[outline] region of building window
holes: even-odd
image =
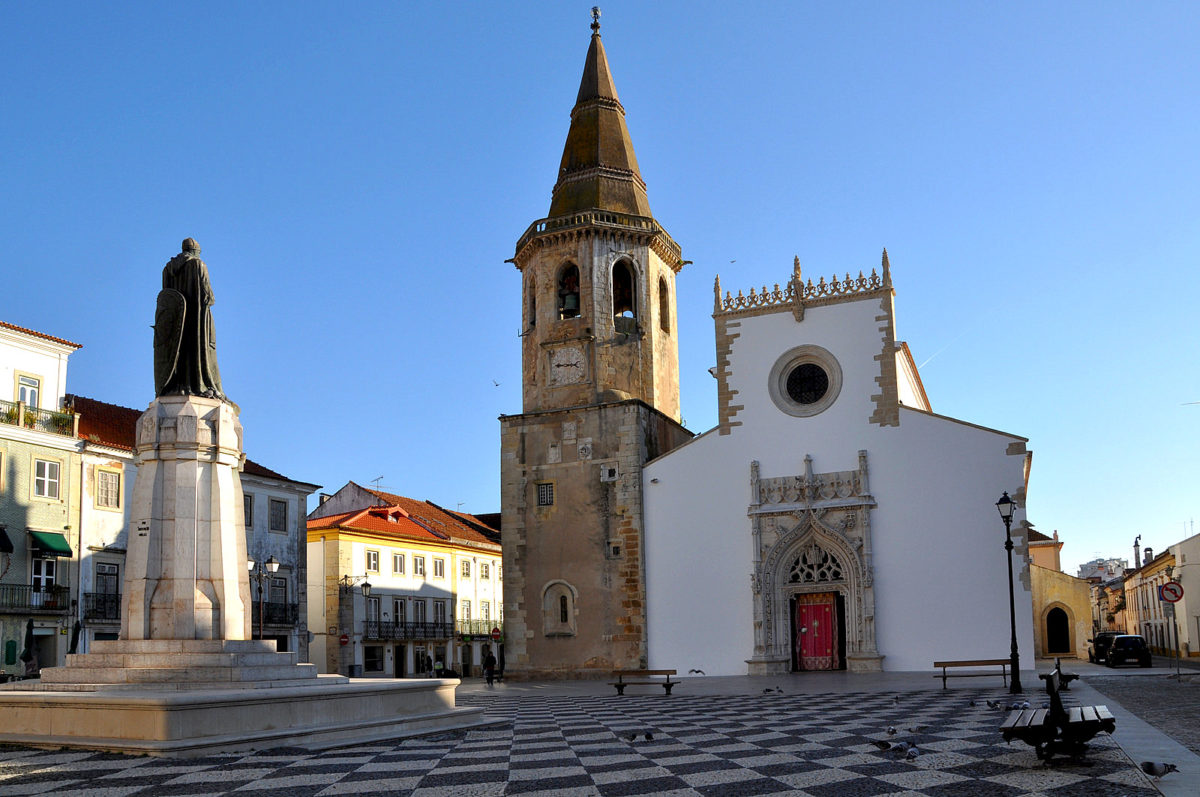
[[[59,472],[60,466],[58,462],[36,459],[35,464],[34,495],[39,497],[59,499]]]
[[[31,581],[34,591],[47,591],[55,585],[56,567],[57,559],[49,557],[45,558],[33,558],[32,563],[32,577]]]
[[[550,506],[554,504],[554,487],[553,483],[539,483],[537,486],[537,506]]]
[[[287,602],[287,578],[271,578],[268,599],[269,603],[282,604]]]
[[[25,402],[27,406],[34,408],[39,408],[40,379],[22,375],[18,376],[17,395],[17,400],[21,402]]]
[[[405,556],[402,554],[393,554],[392,568],[395,575],[403,575],[405,572]]]
[[[96,495],[95,499],[97,507],[120,509],[120,488],[121,476],[119,472],[104,470],[97,470]]]
[[[379,622],[381,614],[381,601],[379,597],[374,596],[366,598],[366,618],[368,622],[375,623]]]
[[[660,328],[663,332],[670,333],[670,301],[669,290],[665,279],[660,277],[659,282],[659,316]]]
[[[425,577],[425,558],[422,556],[413,556],[413,566],[414,576]]]
[[[254,503],[252,494],[244,494],[244,526],[247,531],[251,531],[253,528],[253,507]]]
[[[445,560],[440,558],[433,558],[433,574],[434,578],[444,578],[445,574]]]
[[[576,634],[575,617],[576,590],[564,581],[556,581],[547,586],[543,594],[542,602],[543,614],[543,633],[547,636],[572,636]]]
[[[461,564],[462,577],[469,579],[471,576],[471,562],[468,560],[463,560]]]
[[[484,621],[490,621],[490,601],[481,601],[480,608],[480,618]]]
[[[631,333],[636,331],[637,308],[636,303],[636,281],[632,265],[626,260],[621,260],[614,265],[612,271],[612,305],[614,321],[617,332]]]
[[[461,600],[461,614],[462,620],[467,621],[471,621],[471,604],[470,600]]]
[[[118,564],[104,563],[97,563],[95,567],[95,582],[96,592],[104,594],[113,595],[120,593],[119,568]]]
[[[401,624],[405,622],[407,618],[405,598],[393,598],[393,613],[394,623]]]
[[[426,623],[426,601],[423,599],[417,599],[413,601],[414,622],[422,624]]]
[[[770,373],[768,387],[771,399],[782,412],[795,417],[809,417],[819,414],[832,405],[839,395],[842,379],[840,365],[830,352],[816,345],[805,345],[791,349],[776,361]]]
[[[580,313],[580,301],[579,272],[578,267],[573,264],[568,264],[561,272],[558,284],[558,311],[560,319],[568,319],[578,317]]]
[[[446,602],[443,600],[436,600],[433,602],[434,610],[434,623],[443,624],[446,622]]]
[[[384,661],[383,646],[377,645],[364,645],[363,650],[364,672],[383,672],[384,668]]]
[[[379,572],[379,552],[374,550],[367,550],[365,566],[368,572]]]
[[[490,568],[488,563],[480,563],[480,580],[490,580]]]
[[[287,533],[287,511],[288,507],[286,501],[275,499],[270,499],[269,504],[269,531]]]

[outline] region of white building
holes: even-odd
[[[717,284],[715,311],[719,425],[644,466],[649,666],[702,670],[711,675],[847,668],[851,670],[929,670],[933,661],[1008,657],[1011,636],[1004,525],[994,505],[1005,491],[1021,506],[1013,523],[1017,631],[1024,667],[1032,665],[1031,597],[1023,510],[1031,455],[1024,438],[933,413],[907,345],[897,340],[891,275],[885,250],[880,274],[804,283],[797,260],[786,287],[729,296]]]
[[[367,488],[351,482],[331,496],[327,495],[308,517],[309,624],[314,633],[312,660],[324,672],[371,677],[405,677],[426,674],[429,664],[466,675],[479,675],[487,651],[503,659],[499,630],[502,626],[503,576],[499,533],[476,516],[444,509],[432,503]]]

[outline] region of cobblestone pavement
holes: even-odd
[[[1088,675],[1086,682],[1095,689],[1110,697],[1136,716],[1157,728],[1195,753],[1200,754],[1200,681],[1195,680],[1198,676],[1184,671],[1184,678],[1180,680],[1168,675],[1132,677]]]
[[[1070,763],[1046,767],[1024,743],[1004,744],[998,731],[1005,712],[986,707],[986,700],[1007,698],[998,688],[917,691],[784,694],[768,690],[740,694],[640,695],[468,692],[460,695],[460,705],[482,705],[497,725],[476,730],[320,752],[286,749],[181,760],[82,752],[0,748],[0,794],[117,797],[128,795],[316,795],[361,794],[412,795],[741,795],[777,793],[829,797],[894,794],[952,797],[959,795],[1063,797],[1070,795],[1157,795],[1156,789],[1109,736],[1097,737],[1088,756],[1091,767]],[[900,741],[916,745],[921,753],[910,760],[895,744]]]

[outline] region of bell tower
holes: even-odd
[[[502,499],[505,570],[505,637],[507,672],[534,678],[645,666],[645,592],[642,536],[641,465],[691,437],[680,422],[675,277],[684,264],[680,248],[653,216],[600,34],[599,9],[593,9],[592,34],[548,215],[530,225],[517,242],[513,262],[522,278],[522,415],[502,416]]]

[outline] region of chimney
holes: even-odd
[[[1133,544],[1134,550],[1134,569],[1138,569],[1141,567],[1140,548],[1139,549],[1141,535],[1138,535],[1135,539]]]
[[[1144,551],[1144,564],[1148,565],[1153,559],[1153,551],[1151,547],[1146,547]]]

